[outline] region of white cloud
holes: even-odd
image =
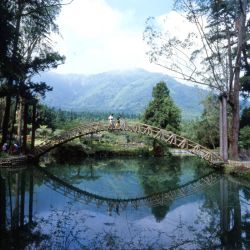
[[[149,59],[146,55],[147,48],[145,43],[142,39],[143,32],[145,27],[135,28],[136,24],[136,13],[131,9],[122,12],[112,8],[107,4],[105,0],[74,0],[70,5],[64,6],[58,20],[60,32],[62,36],[55,39],[57,43],[56,49],[66,56],[66,60],[65,64],[60,66],[56,71],[62,73],[74,73],[89,74],[103,72],[109,70],[137,67],[141,67],[149,70],[162,72],[164,69],[149,63]],[[187,23],[182,20],[180,16],[173,12],[170,12],[164,24],[163,15],[157,19],[171,32],[177,32],[182,33],[183,29],[187,30]],[[128,22],[131,26],[128,27]]]
[[[132,11],[123,12],[113,9],[103,0],[75,0],[71,5],[63,7],[63,9],[58,20],[60,31],[63,38],[57,38],[57,49],[62,53],[66,55],[66,61],[65,65],[60,66],[57,71],[68,73],[92,73],[119,68],[128,67],[132,63],[131,67],[135,66],[135,58],[141,58],[142,50],[142,34],[133,33],[132,29],[128,30],[124,27],[127,20],[131,20],[133,13]]]
[[[105,1],[99,0],[74,0],[72,4],[64,7],[58,21],[60,26],[63,31],[69,32],[73,34],[77,34],[78,37],[87,38],[97,38],[101,36],[106,36],[112,34],[116,30],[123,17],[122,13],[112,9],[111,7],[107,5]]]
[[[167,32],[173,36],[177,36],[180,39],[185,39],[188,33],[193,32],[197,29],[196,28],[195,25],[187,21],[187,19],[179,13],[175,11],[171,11],[165,15],[157,17],[157,22],[160,24],[163,31]]]

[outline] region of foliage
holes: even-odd
[[[204,110],[200,119],[198,119],[188,122],[182,124],[182,135],[205,146],[214,148],[218,146],[219,144],[219,140],[218,142],[219,136],[219,117],[218,113],[219,111],[218,104],[218,100],[216,96],[212,95],[209,95],[203,102]]]
[[[39,125],[46,125],[50,128],[54,129],[56,128],[55,123],[56,115],[54,111],[50,108],[44,105],[38,105],[37,109],[36,126],[39,127]]]
[[[1,15],[1,20],[5,29],[10,31],[5,33],[8,38],[1,36],[0,43],[5,49],[5,59],[2,64],[2,68],[10,68],[7,73],[6,70],[2,70],[2,76],[9,80],[8,81],[6,86],[7,90],[7,94],[15,95],[17,93],[25,96],[31,90],[44,96],[44,91],[49,90],[45,83],[33,83],[31,79],[33,75],[45,70],[56,67],[64,61],[64,58],[52,50],[52,44],[49,36],[54,32],[58,32],[58,28],[55,22],[55,20],[60,11],[60,4],[61,0],[57,0],[33,1],[29,0],[27,1],[3,1],[4,7],[0,6],[4,15]]]
[[[243,109],[240,121],[240,128],[242,128],[250,124],[250,107],[247,107]]]
[[[0,2],[0,17],[1,15],[0,22],[0,32],[1,36],[0,41],[0,81],[5,76],[9,75],[10,67],[9,53],[9,48],[12,38],[13,40],[14,34],[14,28],[11,24],[11,21],[13,21],[13,14],[10,7],[12,3],[8,0],[3,0],[1,1]]]
[[[153,89],[152,95],[153,99],[149,104],[144,113],[142,119],[144,123],[165,129],[167,129],[173,131],[178,131],[179,129],[181,117],[179,108],[177,108],[169,94],[169,90],[167,87],[165,82],[160,82],[156,84],[156,85]]]
[[[38,135],[43,136],[41,137],[45,138],[51,135],[52,134],[52,130],[45,125],[41,125],[37,130]]]
[[[244,126],[240,131],[239,141],[239,145],[241,148],[248,149],[250,148],[250,125],[246,126]]]
[[[28,105],[32,105],[37,101],[37,97],[44,97],[46,92],[53,90],[44,82],[33,82],[33,76],[43,71],[54,68],[63,63],[65,58],[53,50],[53,44],[50,37],[52,33],[58,33],[58,28],[55,21],[61,9],[61,4],[62,0],[46,0],[42,1],[38,0],[16,1],[12,0],[8,1],[3,0],[0,4],[1,20],[1,34],[4,30],[6,35],[0,37],[0,49],[2,53],[0,61],[0,91],[1,97],[5,97],[6,101],[2,126],[2,142],[5,142],[9,137],[11,141],[16,117],[15,116],[18,105],[21,112],[23,105],[24,109],[23,115],[18,116],[19,131],[23,130],[23,146],[26,147],[26,138],[27,131],[26,126]],[[20,129],[22,122],[23,119],[24,128]]]
[[[241,82],[241,95],[246,99],[250,98],[249,97],[250,91],[250,69],[249,69],[245,71],[244,76],[242,76],[240,80]]]
[[[219,146],[219,107],[218,99],[217,97],[212,95],[213,96],[209,96],[203,103],[204,107],[203,115],[202,113],[200,124],[199,122],[199,129],[197,134],[199,139],[202,143],[204,145],[215,148],[217,146]]]

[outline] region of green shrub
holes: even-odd
[[[240,148],[249,149],[250,147],[250,126],[246,126],[241,129],[240,128],[239,143]]]

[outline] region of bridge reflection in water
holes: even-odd
[[[250,193],[248,189],[242,189],[241,186],[224,176],[217,173],[212,173],[187,183],[178,188],[137,198],[117,199],[106,197],[88,192],[72,185],[43,169],[32,169],[12,170],[0,170],[0,249],[5,249],[6,245],[4,241],[7,237],[13,237],[14,241],[18,235],[23,237],[22,230],[26,232],[29,225],[33,225],[33,209],[35,198],[34,192],[35,186],[39,187],[44,185],[70,198],[74,201],[86,204],[90,203],[94,203],[98,206],[107,206],[109,211],[116,211],[118,206],[119,212],[125,209],[129,206],[139,209],[144,206],[153,207],[161,206],[177,201],[175,200],[197,193],[204,193],[207,204],[204,206],[209,210],[208,203],[214,204],[209,211],[210,215],[217,221],[218,219],[218,224],[214,224],[214,230],[218,230],[218,234],[213,236],[217,239],[217,246],[227,246],[234,249],[249,248],[250,232],[250,207],[248,206],[246,196],[250,201]],[[202,232],[197,228],[198,234],[203,238]],[[211,199],[209,192],[213,192],[214,198]],[[27,245],[33,242],[26,241]],[[206,221],[207,218],[200,219]],[[211,230],[211,226],[206,230]],[[40,233],[41,238],[41,242],[43,238]],[[219,211],[214,210],[215,207]],[[32,230],[28,232],[32,234]],[[22,241],[19,237],[20,243]]]
[[[214,184],[219,181],[220,177],[217,173],[210,173],[203,177],[185,184],[175,189],[170,190],[141,197],[126,199],[118,199],[105,197],[82,190],[68,183],[53,175],[44,169],[40,168],[40,169],[44,174],[43,176],[44,184],[48,186],[54,190],[60,193],[77,201],[86,203],[93,202],[98,206],[103,205],[107,205],[109,210],[112,211],[112,209],[125,208],[129,205],[137,209],[141,205],[147,205],[151,207],[162,206],[169,202],[182,197],[185,197],[199,191],[203,190],[209,186]]]

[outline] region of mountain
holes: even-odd
[[[170,91],[170,94],[176,104],[182,111],[182,118],[189,119],[199,116],[202,111],[201,101],[205,98],[208,92],[202,89],[186,85],[179,82],[167,75],[149,72],[141,69],[134,69],[123,71],[111,71],[88,76],[84,75],[69,74],[67,75],[52,73],[46,73],[40,76],[37,80],[44,81],[54,88],[52,92],[47,93],[44,103],[50,106],[63,109],[63,110],[86,111],[124,112],[137,114],[142,113],[152,97],[152,88],[160,81],[165,81]]]

